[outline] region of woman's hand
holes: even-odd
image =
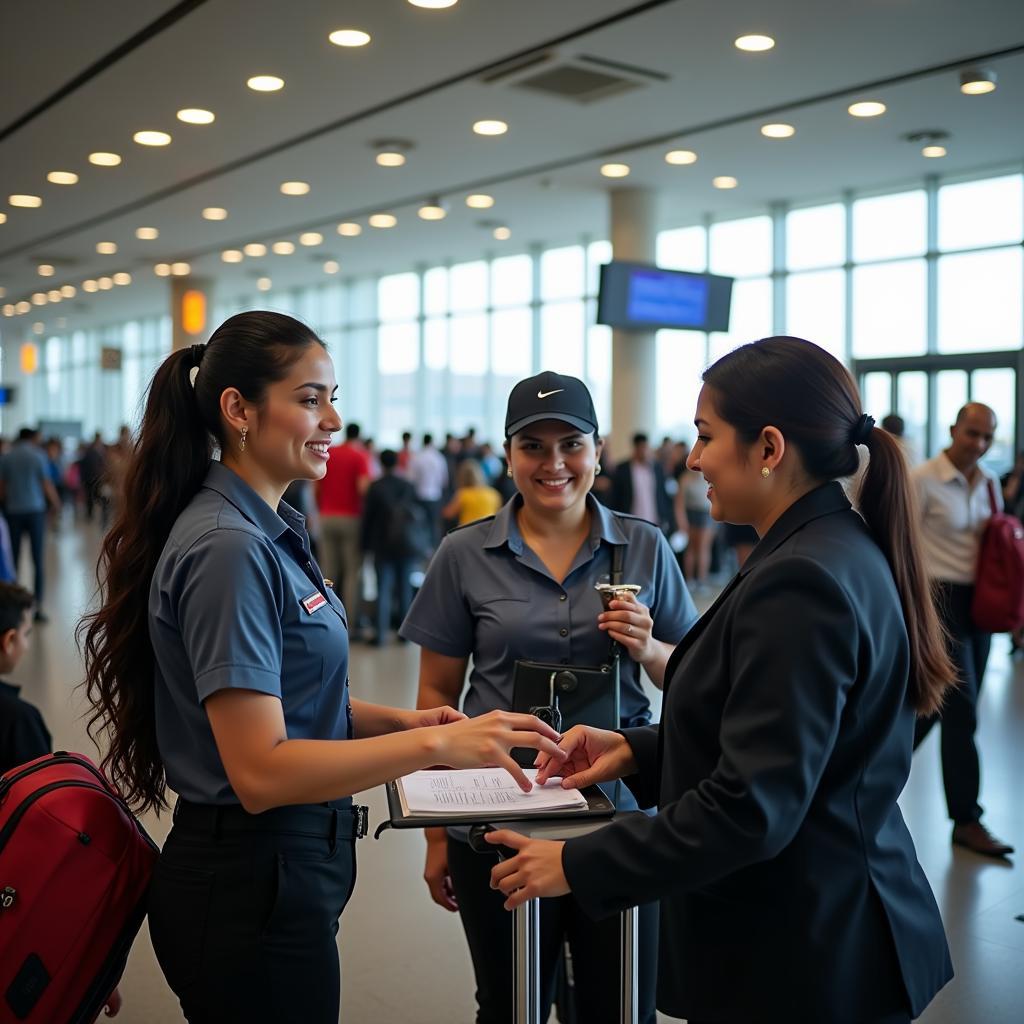
[[[625,599],[617,598],[610,602],[608,611],[602,612],[598,617],[599,629],[606,631],[611,638],[620,643],[632,659],[639,664],[645,664],[659,655],[661,646],[653,637],[654,624],[648,607],[636,599],[634,595],[628,594]]]
[[[436,727],[437,763],[456,768],[503,767],[510,773],[524,792],[531,792],[532,785],[521,768],[508,753],[514,747],[527,747],[535,749],[560,764],[566,757],[557,744],[561,737],[553,728],[532,715],[496,710],[475,718],[470,718]]]
[[[535,762],[539,770],[535,780],[540,786],[553,777],[562,775],[562,789],[582,788],[596,783],[615,780],[635,773],[637,766],[629,743],[620,734],[587,726],[575,726],[564,735],[559,743],[562,759],[551,757],[542,750]]]
[[[445,830],[441,828],[426,829],[427,848],[424,875],[433,902],[449,912],[457,912],[458,906],[448,868],[447,850],[448,842]]]
[[[491,888],[499,890],[508,897],[504,905],[506,910],[512,910],[532,898],[562,896],[571,891],[562,867],[562,851],[564,841],[533,840],[508,829],[487,833],[484,838],[489,843],[507,846],[517,851],[516,856],[497,864],[491,872]]]
[[[446,705],[425,709],[411,710],[399,709],[398,713],[399,729],[405,730],[425,727],[445,725],[464,720],[468,717],[452,707]]]

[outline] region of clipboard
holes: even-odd
[[[616,810],[614,805],[598,785],[591,785],[580,791],[587,801],[587,808],[577,810],[555,809],[534,812],[525,816],[522,809],[501,810],[481,807],[478,814],[456,814],[449,817],[438,814],[408,814],[404,812],[396,781],[385,783],[388,806],[389,820],[381,823],[374,834],[377,839],[387,828],[402,829],[422,829],[434,827],[446,828],[505,822],[542,821],[581,822],[613,817]]]

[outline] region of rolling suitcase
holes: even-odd
[[[132,943],[145,916],[147,888],[158,856],[158,848],[93,762],[83,755],[60,751],[8,771],[0,780],[0,1023],[88,1024],[94,1020],[122,975]]]

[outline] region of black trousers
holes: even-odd
[[[180,804],[159,860],[149,894],[149,929],[158,961],[190,1024],[337,1024],[340,1000],[340,970],[336,940],[339,918],[355,883],[354,843],[349,813],[320,804],[277,808],[260,815],[248,815],[241,809]]]
[[[580,907],[574,897],[570,895],[541,901],[540,920],[541,1020],[547,1020],[553,1000],[556,972],[564,943],[568,939],[572,957],[577,1019],[580,1024],[615,1024],[619,1021],[621,961],[620,919],[617,915],[595,922]],[[474,852],[467,843],[448,838],[448,865],[474,967],[477,990],[477,1024],[510,1024],[513,1020],[513,915],[503,908],[505,896],[489,887],[491,871],[498,858]],[[643,1024],[654,1024],[658,929],[658,904],[639,907],[639,1021]]]
[[[983,811],[978,801],[980,790],[980,762],[975,737],[977,726],[977,703],[991,644],[991,634],[980,631],[970,618],[974,587],[943,582],[939,594],[939,609],[941,618],[949,635],[949,653],[957,669],[960,682],[948,695],[940,714],[917,720],[914,741],[915,750],[938,721],[940,730],[942,774],[949,817],[956,824],[979,821]]]
[[[18,513],[8,512],[6,517],[8,522],[15,574],[18,570],[23,538],[28,536],[34,571],[34,595],[37,608],[41,605],[44,597],[45,569],[44,542],[46,515],[45,510],[40,512]]]

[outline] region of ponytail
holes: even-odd
[[[940,710],[945,690],[955,681],[955,671],[947,651],[944,634],[936,608],[936,591],[925,572],[920,549],[919,513],[905,454],[897,440],[885,431],[877,428],[870,431],[866,441],[870,457],[857,497],[858,508],[890,564],[901,601],[909,639],[911,660],[910,697],[918,713],[927,716]]]
[[[235,315],[215,331],[208,344],[173,352],[159,367],[150,385],[139,435],[127,467],[117,516],[103,542],[96,573],[101,607],[83,617],[76,632],[86,665],[85,689],[92,713],[88,720],[88,732],[95,743],[100,735],[109,742],[102,766],[129,804],[140,810],[166,808],[166,777],[157,744],[154,688],[155,660],[148,627],[149,593],[154,570],[176,519],[199,491],[209,469],[214,444],[223,442],[219,398],[227,387],[236,387],[249,402],[260,403],[268,386],[283,377],[309,344],[323,344],[307,326],[280,313],[252,312]]]
[[[799,450],[805,469],[812,478],[822,481],[848,478],[858,470],[857,444],[866,444],[871,457],[860,490],[859,509],[890,564],[902,607],[910,644],[909,696],[919,715],[931,715],[941,707],[944,692],[956,679],[935,605],[935,595],[925,573],[920,551],[918,512],[905,457],[896,440],[862,414],[860,397],[852,377],[839,361],[819,347],[803,339],[781,336],[762,339],[734,350],[708,368],[702,378],[712,390],[716,410],[736,431],[742,441],[752,444],[766,425],[773,425]]]

